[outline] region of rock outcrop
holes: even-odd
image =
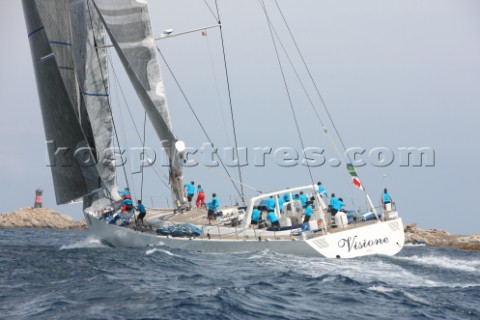
[[[11,227],[44,228],[74,229],[86,229],[87,227],[85,221],[75,221],[69,216],[61,214],[55,211],[44,208],[23,208],[16,211],[0,214],[0,227]]]
[[[405,242],[413,244],[423,243],[428,246],[451,247],[467,250],[473,250],[480,251],[480,234],[477,234],[469,236],[452,234],[443,230],[433,229],[424,229],[417,227],[416,222],[405,226]]]

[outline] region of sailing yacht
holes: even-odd
[[[350,258],[374,254],[394,255],[404,247],[403,223],[394,208],[388,206],[379,214],[362,185],[353,166],[347,165],[354,184],[363,192],[368,204],[366,215],[352,214],[349,220],[345,213],[339,212],[333,217],[327,202],[315,183],[255,195],[240,205],[221,208],[213,224],[207,218],[207,212],[202,209],[189,210],[183,182],[183,164],[185,160],[185,143],[176,137],[172,128],[160,67],[160,55],[152,29],[147,0],[22,0],[45,130],[57,203],[64,204],[83,198],[84,214],[89,228],[101,241],[114,247],[129,246],[135,247],[164,245],[174,248],[204,252],[220,253],[266,250],[287,254],[336,258]],[[174,209],[149,209],[145,227],[112,223],[111,216],[118,215],[123,200],[117,185],[115,159],[112,149],[117,129],[113,120],[108,77],[107,59],[108,39],[114,48],[166,153],[169,164],[169,180]],[[252,213],[256,206],[271,212],[280,220],[280,228],[266,223],[252,225]],[[312,218],[303,224],[303,204],[294,199],[294,195],[301,192],[308,195],[313,206]],[[266,209],[262,204],[273,198],[274,206]],[[164,33],[163,37],[171,36],[171,32]],[[287,202],[280,201],[286,196]],[[365,219],[369,215],[375,219]]]

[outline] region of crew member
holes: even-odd
[[[313,213],[313,209],[310,201],[308,201],[307,204],[307,206],[304,212],[304,219],[303,223],[308,223]]]
[[[276,215],[275,216],[275,212],[272,210],[268,212],[267,216],[267,220],[270,221],[271,225],[274,227],[280,227],[280,224]]]
[[[138,200],[137,203],[137,208],[135,208],[139,211],[139,215],[137,217],[137,223],[138,225],[140,220],[143,226],[144,225],[144,221],[143,220],[146,215],[146,210],[144,205],[143,205],[141,200]]]
[[[208,209],[207,217],[210,223],[212,223],[215,219],[215,213],[217,210],[219,206],[219,201],[215,192],[212,195],[212,199],[211,201],[207,203]]]
[[[261,213],[258,207],[254,207],[252,211],[251,224],[258,224],[258,223],[261,218]]]
[[[302,192],[304,191],[301,191],[299,197],[299,198],[302,203],[303,208],[306,208],[307,204],[307,196]]]
[[[387,211],[391,211],[391,204],[392,200],[387,190],[387,188],[384,188],[383,198],[384,210]]]
[[[318,192],[321,197],[327,197],[328,195],[325,188],[322,184],[323,183],[319,182],[317,184],[318,188]]]
[[[331,195],[330,201],[329,203],[332,216],[333,218],[338,211],[337,206],[337,204],[338,200],[333,192]]]
[[[185,188],[187,189],[187,198],[189,206],[189,211],[192,207],[192,200],[194,196],[195,192],[195,184],[192,180],[190,184],[185,184],[184,187]]]
[[[201,208],[201,207],[205,206],[205,194],[201,186],[202,185],[198,185],[197,189],[197,193],[196,206],[197,208]]]

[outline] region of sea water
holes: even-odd
[[[354,259],[336,259],[309,258],[277,254],[267,251],[230,254],[208,254],[171,249],[165,246],[142,248],[111,248],[104,245],[84,231],[36,229],[0,229],[0,319],[276,319],[480,319],[480,252],[468,252],[450,248],[406,247],[395,257],[373,256]]]

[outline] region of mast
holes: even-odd
[[[173,133],[167,105],[166,96],[160,69],[159,57],[156,48],[147,3],[142,1],[128,0],[95,0],[93,3],[116,51],[143,106],[157,134],[161,141],[169,160],[171,187],[176,209],[183,209],[188,206],[183,187],[183,166],[185,146],[184,142],[177,139]]]

